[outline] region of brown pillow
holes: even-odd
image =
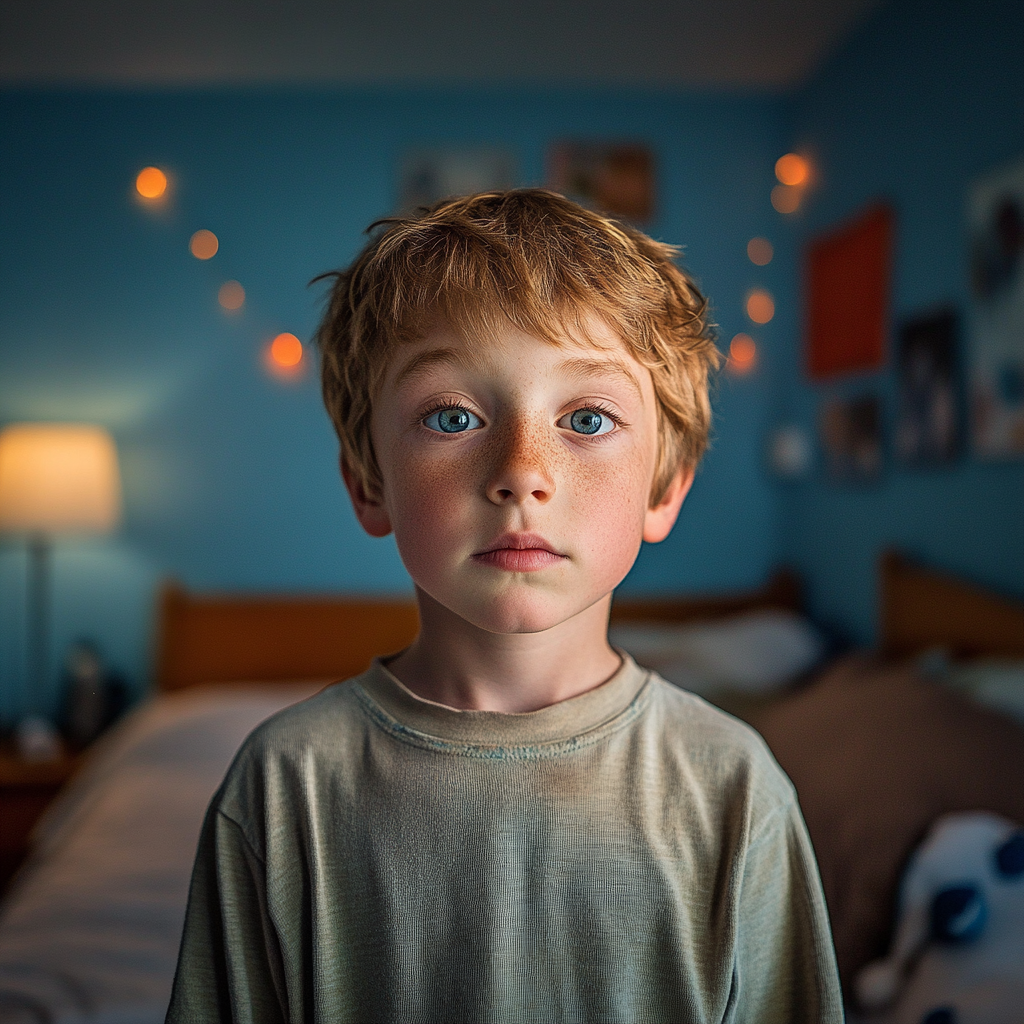
[[[817,681],[754,718],[754,723],[795,785],[817,856],[832,924],[840,972],[846,991],[858,969],[884,953],[888,945],[900,875],[908,857],[937,816],[952,811],[988,810],[1024,824],[1024,728],[1014,720],[981,707],[917,675],[910,667],[879,666],[861,658],[841,662]]]

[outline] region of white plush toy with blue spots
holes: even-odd
[[[938,819],[908,864],[901,888],[895,937],[888,957],[864,967],[855,980],[857,1000],[869,1014],[864,1020],[876,1024],[1024,1024],[1024,828],[989,812],[951,814]]]

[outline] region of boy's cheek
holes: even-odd
[[[473,488],[473,476],[469,467],[447,460],[433,458],[428,454],[422,457],[405,459],[394,463],[389,487],[390,503],[394,510],[395,518],[409,518],[429,524],[440,524],[455,515]]]

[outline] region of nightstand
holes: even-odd
[[[0,744],[0,892],[6,889],[7,884],[27,853],[28,838],[33,826],[59,790],[72,774],[80,758],[66,753],[56,760],[47,762],[27,762],[19,757],[11,744]]]

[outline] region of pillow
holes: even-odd
[[[983,659],[975,661],[949,664],[937,678],[941,683],[970,697],[977,702],[1015,718],[1024,724],[1024,660],[994,659]]]
[[[824,639],[811,623],[797,614],[781,610],[767,610],[737,615],[714,621],[676,625],[667,624],[613,625],[608,633],[612,643],[628,651],[639,664],[655,670],[670,682],[704,695],[724,690],[753,694],[769,693],[807,672],[819,662],[827,648]]]
[[[854,657],[838,664],[815,683],[757,715],[752,720],[795,785],[816,853],[829,909],[841,975],[847,991],[858,969],[887,950],[899,880],[905,863],[936,817],[949,812],[984,810],[1024,823],[1024,726],[921,677],[912,667],[882,666]]]

